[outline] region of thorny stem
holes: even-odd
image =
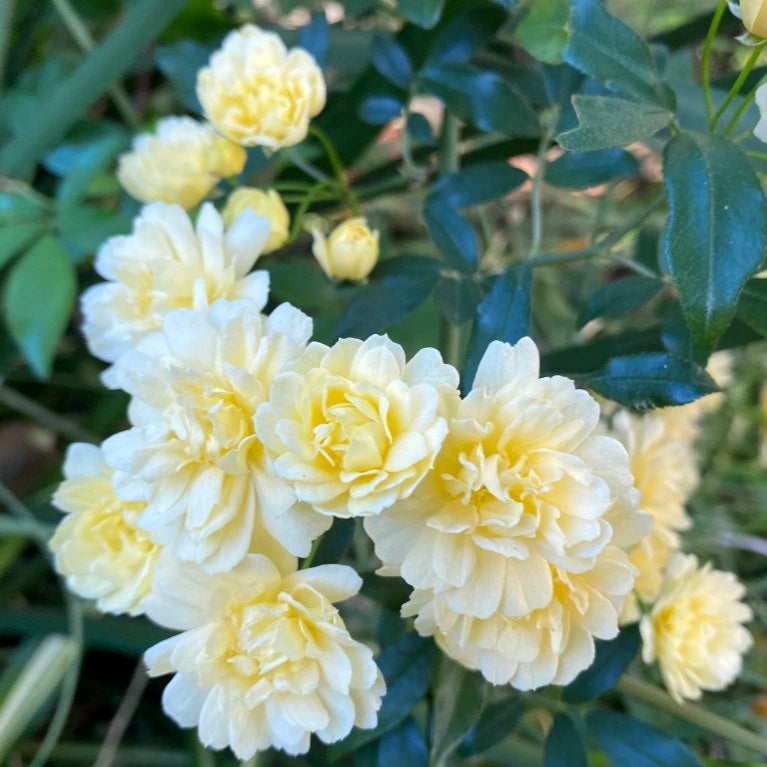
[[[727,0],[720,0],[715,12],[710,26],[705,39],[701,62],[701,78],[708,120],[710,125],[713,125],[714,113],[710,82],[710,59],[712,51],[713,43],[727,7]]]

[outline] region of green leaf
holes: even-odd
[[[569,38],[570,0],[538,0],[531,4],[530,10],[520,23],[515,30],[515,36],[524,48],[535,58],[545,63],[554,65],[563,63],[563,53]]]
[[[564,690],[563,699],[569,703],[580,703],[597,697],[611,688],[626,669],[636,655],[641,643],[638,624],[633,624],[623,628],[615,639],[608,641],[597,641],[595,658],[591,666],[580,673]]]
[[[472,318],[482,297],[481,289],[474,278],[457,273],[451,273],[442,275],[434,291],[434,300],[441,314],[453,325],[459,325]]]
[[[655,728],[632,717],[602,709],[590,711],[586,719],[589,730],[609,759],[616,765],[631,765],[631,767],[701,767],[701,763],[692,751],[680,741],[666,735]]]
[[[181,11],[187,0],[165,0],[161,3],[151,0],[136,0],[126,5],[125,15],[100,44],[90,52],[73,73],[59,84],[55,90],[47,92],[21,130],[0,151],[0,172],[13,177],[24,177],[32,170],[35,164],[49,148],[57,144],[75,122],[84,116],[91,105],[121,76],[162,29]]]
[[[386,648],[376,661],[386,681],[387,691],[378,715],[378,720],[375,728],[364,730],[355,730],[342,741],[329,746],[328,753],[331,762],[348,753],[353,752],[365,744],[377,739],[383,734],[393,729],[402,722],[425,693],[431,680],[433,665],[437,654],[436,647],[431,639],[424,639],[414,633],[406,635],[395,644]]]
[[[722,136],[682,132],[669,142],[664,152],[664,175],[669,198],[670,216],[664,233],[663,250],[666,265],[676,285],[685,319],[694,337],[701,343],[711,343],[724,332],[734,316],[739,295],[748,278],[759,269],[765,249],[767,224],[764,195],[759,181],[745,154],[736,146]]]
[[[207,65],[209,59],[215,48],[211,46],[187,39],[170,44],[158,46],[155,55],[155,62],[158,68],[170,82],[177,97],[183,106],[191,111],[202,112],[196,93],[196,82],[198,70]]]
[[[468,756],[482,753],[505,739],[514,729],[524,710],[524,701],[521,697],[514,695],[492,703],[485,708],[474,726],[466,735],[458,750],[461,755]]]
[[[690,361],[660,352],[615,357],[599,370],[579,380],[579,385],[584,386],[607,398],[636,409],[641,409],[685,404],[710,393],[718,391],[718,387],[704,369]]]
[[[545,172],[545,181],[550,185],[571,189],[583,189],[637,174],[640,169],[639,163],[633,155],[623,149],[613,148],[595,151],[579,152],[566,152],[547,166]]]
[[[430,763],[433,767],[443,767],[462,741],[464,737],[474,726],[479,718],[487,695],[488,685],[478,672],[470,671],[442,655],[437,679],[431,727],[432,733]]]
[[[299,46],[310,53],[321,68],[325,66],[329,43],[328,34],[328,25],[326,16],[324,12],[319,11],[313,13],[309,22],[300,29],[299,38]]]
[[[429,199],[426,204],[423,214],[425,225],[430,238],[439,252],[448,264],[454,268],[466,273],[473,273],[478,265],[478,255],[475,235],[471,226],[455,209],[438,199]]]
[[[412,64],[404,48],[390,35],[377,35],[373,41],[372,59],[374,68],[386,79],[394,85],[403,89],[407,89],[413,74]]]
[[[581,738],[571,718],[565,714],[560,712],[555,715],[553,724],[547,735],[544,748],[544,767],[589,767]]]
[[[737,309],[738,318],[755,331],[767,337],[767,279],[754,279],[748,282],[742,293]]]
[[[503,10],[478,2],[475,7],[469,7],[453,16],[445,25],[441,27],[429,50],[426,63],[467,62],[475,52],[486,45],[495,35],[497,31],[507,19],[507,15]]]
[[[74,305],[76,289],[76,277],[71,261],[58,241],[47,235],[42,239],[16,263],[8,278],[4,299],[4,308],[7,325],[12,336],[21,349],[35,374],[42,379],[48,376],[57,345],[65,329]]]
[[[36,222],[43,222],[50,216],[50,207],[47,199],[30,190],[29,193],[0,193],[0,225]]]
[[[630,275],[609,283],[592,295],[580,311],[577,321],[577,327],[581,328],[592,319],[599,317],[616,317],[621,316],[647,303],[662,290],[664,284],[661,280],[639,275]]]
[[[530,309],[530,291],[532,280],[532,271],[525,264],[511,267],[501,274],[495,277],[490,288],[479,305],[463,368],[463,388],[465,393],[470,389],[479,363],[491,341],[497,340],[513,343],[529,333]]]
[[[407,718],[400,727],[387,733],[382,737],[379,745],[377,767],[424,767],[429,767],[428,751],[422,733],[412,718]]]
[[[330,529],[322,535],[311,563],[313,566],[338,563],[350,544],[354,533],[355,523],[354,519],[335,518]]]
[[[441,16],[445,2],[445,0],[398,0],[398,7],[403,16],[409,21],[418,26],[428,29],[430,29],[436,25]]]
[[[424,89],[442,99],[451,111],[462,119],[472,122],[483,131],[495,131],[506,135],[538,137],[540,131],[538,118],[524,98],[518,94],[508,82],[497,73],[462,63],[428,64],[418,75],[419,81]]]
[[[631,99],[673,108],[673,96],[666,86],[661,85],[653,56],[649,46],[630,28],[608,13],[600,0],[572,0],[571,31],[570,38],[562,56],[565,61],[611,89]]]
[[[364,98],[359,107],[358,112],[358,116],[362,121],[372,125],[381,125],[386,124],[400,115],[403,105],[402,100],[396,96],[385,94],[378,95],[373,94]]]
[[[433,146],[435,143],[435,138],[430,124],[425,116],[417,112],[409,112],[407,120],[407,132],[412,140],[425,146]]]
[[[411,593],[411,587],[400,578],[385,577],[372,573],[365,573],[363,577],[363,583],[360,593],[388,608],[394,612],[399,613],[401,606],[408,600]]]
[[[0,227],[0,269],[19,253],[28,248],[41,237],[46,228],[45,223],[40,221],[31,221],[12,224],[5,224]]]
[[[572,102],[579,121],[578,127],[559,134],[556,139],[563,148],[572,151],[590,151],[625,146],[636,141],[644,140],[670,124],[674,115],[665,108],[651,104],[640,104],[616,97],[594,96],[577,94],[572,97]]]
[[[88,256],[95,253],[105,240],[115,235],[128,233],[131,229],[131,220],[122,213],[113,213],[91,205],[64,205],[57,210],[55,223],[62,243],[68,250],[73,261],[78,263]]]
[[[437,198],[453,208],[464,208],[498,199],[525,183],[529,177],[524,171],[509,165],[507,161],[488,161],[468,166],[455,173],[444,176],[434,184],[431,198]]]
[[[349,304],[336,329],[336,337],[353,336],[364,338],[373,333],[381,331],[403,318],[427,297],[439,279],[439,263],[436,259],[414,256],[402,256],[379,263],[372,274],[370,281]]]

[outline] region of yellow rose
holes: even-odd
[[[326,87],[321,70],[308,52],[299,48],[288,50],[278,36],[249,24],[230,33],[225,39],[222,46],[211,58],[208,66],[199,71],[197,79],[197,94],[207,117],[224,136],[244,146],[261,146],[273,150],[297,144],[306,137],[310,119],[318,114],[325,105]]]
[[[243,148],[216,133],[212,126],[199,123],[189,117],[168,117],[158,121],[155,135],[146,133],[138,135],[133,142],[132,150],[119,158],[117,176],[120,183],[132,197],[146,203],[157,201],[175,203],[188,210],[201,202],[222,178],[238,174],[244,167],[246,154]]]
[[[264,190],[244,187],[233,192],[228,199],[222,214],[225,226],[229,227],[239,216],[243,211],[249,208],[258,216],[268,219],[270,226],[270,234],[262,253],[269,253],[280,248],[288,238],[290,221],[288,212],[279,194],[273,189]]]
[[[740,9],[743,23],[747,30],[757,37],[763,38],[767,38],[767,0],[740,0]]]
[[[317,226],[312,227],[313,245],[313,253],[325,273],[333,279],[354,281],[358,282],[366,279],[378,260],[379,254],[379,234],[377,230],[371,230],[368,226],[365,218],[359,217],[347,220],[341,224],[326,238]]]
[[[686,698],[699,699],[703,690],[720,690],[732,683],[740,671],[743,653],[752,645],[751,635],[741,624],[752,619],[751,609],[740,601],[745,590],[732,573],[712,570],[709,563],[699,568],[696,556],[676,554],[667,567],[660,594],[650,614],[643,618],[640,625],[643,642],[643,661],[650,663],[657,658],[664,683],[670,694],[679,702]]]

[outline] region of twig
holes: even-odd
[[[707,117],[710,125],[713,125],[714,113],[710,82],[710,60],[713,44],[723,16],[727,6],[726,0],[720,0],[713,17],[705,39],[701,62],[701,78],[704,94]]]

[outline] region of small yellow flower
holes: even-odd
[[[143,612],[143,602],[151,590],[154,570],[160,547],[152,543],[148,534],[138,527],[137,519],[147,504],[120,500],[115,494],[112,483],[113,472],[106,463],[98,446],[76,443],[69,446],[63,469],[65,479],[54,493],[53,504],[66,513],[49,542],[57,571],[65,577],[68,587],[75,593],[83,597],[96,600],[97,607],[104,612],[136,615]]]
[[[141,134],[134,138],[132,150],[119,158],[117,176],[120,183],[133,198],[145,203],[157,201],[177,204],[188,210],[202,201],[222,178],[241,173],[246,160],[246,152],[242,147],[221,136],[209,125],[199,123],[188,117],[168,117],[158,121],[155,134]]]
[[[702,690],[721,690],[735,680],[742,666],[742,656],[752,644],[751,634],[742,624],[752,619],[751,609],[740,601],[746,590],[731,573],[711,569],[709,562],[700,568],[696,556],[677,554],[667,566],[660,594],[650,614],[643,617],[640,626],[643,643],[642,657],[647,664],[658,660],[663,681],[670,694],[678,701],[701,698]]]
[[[745,27],[748,31],[757,37],[763,38],[767,38],[767,0],[740,0],[740,8],[742,20]]]
[[[289,214],[279,194],[273,189],[264,190],[253,188],[242,187],[234,191],[229,197],[222,213],[222,217],[226,226],[230,226],[248,207],[258,216],[267,219],[270,224],[270,234],[263,251],[266,254],[278,249],[287,241],[289,233]]]
[[[251,554],[232,571],[209,578],[185,576],[190,567],[158,569],[158,595],[149,606],[148,614],[156,623],[184,631],[150,648],[144,656],[151,676],[176,672],[163,694],[163,710],[182,727],[197,727],[201,743],[217,750],[229,746],[240,760],[250,760],[258,752],[274,746],[292,755],[306,753],[312,733],[327,744],[345,737],[353,727],[374,728],[386,685],[369,649],[352,638],[333,603],[356,594],[362,581],[350,567],[329,564],[283,575],[266,557]]]
[[[370,229],[365,218],[358,217],[347,220],[341,224],[326,238],[318,226],[312,226],[311,231],[313,238],[313,253],[325,273],[332,279],[353,281],[358,282],[366,279],[378,261],[379,253],[379,231]]]
[[[308,52],[297,47],[288,51],[278,36],[248,24],[230,33],[225,39],[222,46],[211,58],[208,66],[199,71],[197,79],[197,94],[207,117],[221,134],[243,146],[260,146],[273,150],[297,144],[306,137],[310,120],[324,108],[326,97],[326,86],[321,70]]]

